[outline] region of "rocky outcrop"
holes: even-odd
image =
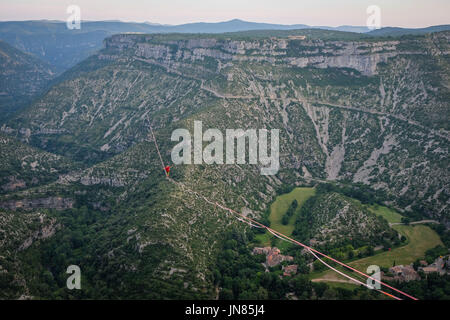
[[[9,182],[1,186],[1,188],[3,191],[7,191],[7,192],[26,187],[26,183],[24,180],[18,179],[14,176],[10,176],[12,177],[9,177]]]
[[[73,208],[74,200],[69,198],[53,197],[49,197],[47,198],[31,199],[11,200],[0,202],[0,208],[11,210],[15,210],[20,209],[28,210],[42,208],[54,209],[59,210],[63,210]]]
[[[40,240],[48,238],[54,235],[57,230],[61,227],[59,224],[57,224],[55,219],[50,219],[49,223],[45,225],[42,225],[42,226],[39,230],[35,231],[32,235],[25,240],[19,248],[19,250],[24,250],[31,246],[34,242]],[[43,220],[43,216],[42,215],[41,222],[41,224]]]
[[[77,182],[85,186],[100,185],[115,187],[122,187],[127,184],[121,179],[117,177],[103,176],[97,176],[91,175],[91,172],[87,172],[86,174],[80,173],[75,173],[64,175],[59,176],[58,183],[62,184],[66,184],[73,183]]]
[[[327,68],[331,67],[336,68],[349,68],[357,70],[366,75],[375,75],[377,66],[381,62],[385,63],[388,59],[397,55],[397,52],[387,52],[385,53],[363,54],[324,56],[323,55],[288,59],[289,64],[300,67],[306,67],[308,66],[320,68]]]

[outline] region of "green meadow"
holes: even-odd
[[[374,205],[368,206],[368,209],[376,214],[381,216],[385,219],[390,223],[400,223],[403,216],[394,210],[384,206],[381,206],[376,204]]]
[[[271,205],[269,219],[271,228],[288,236],[292,234],[297,215],[298,215],[301,207],[307,199],[315,195],[315,188],[305,187],[298,187],[288,193],[278,196]],[[293,216],[289,220],[288,225],[283,225],[281,221],[283,216],[287,211],[289,207],[294,200],[297,200],[298,206]],[[260,241],[263,246],[271,246],[271,239],[273,236],[267,232],[265,234],[257,235],[256,239]],[[289,245],[288,243],[277,239],[276,246],[282,249]]]

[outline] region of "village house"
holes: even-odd
[[[279,249],[275,247],[265,247],[263,248],[254,248],[253,250],[253,254],[262,254],[266,255],[266,260],[265,265],[268,267],[273,267],[279,264],[284,261],[293,261],[293,257],[291,256],[286,256],[281,254]]]
[[[448,257],[439,257],[431,264],[425,267],[419,267],[419,271],[423,271],[426,274],[434,273],[438,273],[440,275],[445,275],[446,273],[450,273],[449,270],[449,262],[450,256],[446,256]]]
[[[432,264],[433,265],[430,265],[421,269],[425,274],[436,273],[438,272],[438,269],[436,265]]]
[[[288,266],[284,266],[283,268],[283,272],[284,270],[283,276],[291,276],[297,274],[298,266],[299,265],[290,265]]]
[[[389,272],[393,275],[392,279],[398,281],[402,282],[406,282],[415,280],[419,280],[421,279],[417,272],[414,269],[412,265],[408,265],[404,266],[403,265],[399,265],[399,266],[390,267]]]

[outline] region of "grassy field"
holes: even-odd
[[[269,219],[271,228],[284,234],[290,236],[294,229],[294,224],[301,207],[306,200],[315,194],[315,189],[306,187],[300,187],[295,189],[289,193],[278,196],[272,204],[270,208],[270,212]],[[283,216],[286,212],[291,204],[296,199],[298,203],[297,209],[295,213],[290,219],[288,225],[283,225],[281,221]],[[258,235],[256,239],[260,240],[262,245],[266,246],[270,246],[270,240],[273,236],[268,233],[262,235]],[[287,243],[280,241],[276,244],[282,249]]]
[[[397,225],[392,227],[408,239],[408,244],[402,247],[397,248],[390,251],[385,251],[376,255],[351,262],[351,265],[356,267],[361,270],[365,270],[368,266],[373,264],[385,267],[392,267],[395,261],[395,265],[405,264],[409,264],[420,258],[424,257],[427,250],[435,247],[438,245],[443,245],[437,233],[427,226],[423,225],[406,226],[404,225]]]
[[[356,288],[360,286],[357,284],[348,283],[334,282],[327,282],[327,285],[332,288],[341,288],[350,290],[354,290]]]
[[[380,206],[375,204],[375,205],[368,206],[368,209],[376,214],[381,216],[386,219],[389,223],[400,223],[402,218],[402,216],[394,210],[386,207],[384,206]]]
[[[443,245],[437,233],[427,226],[423,225],[405,226],[407,225],[397,225],[392,227],[408,239],[408,243],[404,246],[396,248],[391,251],[383,251],[383,252],[370,257],[364,258],[348,263],[353,267],[361,271],[365,272],[370,265],[377,265],[381,267],[391,267],[394,265],[409,264],[420,258],[424,257],[426,251],[439,245]],[[331,281],[334,279],[346,279],[332,271],[324,271],[326,272],[311,274],[311,279],[328,279]]]

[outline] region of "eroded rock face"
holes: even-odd
[[[262,40],[243,41],[208,39],[202,39],[171,41],[165,41],[161,43],[154,43],[152,36],[130,35],[117,35],[105,40],[106,47],[120,50],[129,49],[135,56],[146,59],[154,59],[167,62],[204,60],[206,57],[228,61],[236,60],[241,61],[267,61],[273,63],[279,63],[288,64],[300,67],[335,68],[351,68],[357,70],[366,76],[376,74],[377,65],[381,62],[385,62],[390,58],[399,54],[397,49],[398,41],[391,41],[368,43],[370,42],[326,41],[318,40],[314,41],[306,39],[302,40],[282,39],[275,38]]]
[[[115,187],[122,187],[126,185],[126,177],[114,176],[108,176],[96,174],[91,171],[93,170],[87,170],[87,172],[77,172],[65,175],[59,176],[58,183],[61,184],[66,184],[73,183],[77,182],[85,186],[101,185]]]
[[[372,75],[376,74],[376,69],[379,62],[387,62],[388,59],[397,55],[397,52],[388,52],[386,53],[375,53],[362,55],[358,54],[327,56],[317,56],[297,58],[291,59],[289,60],[291,64],[299,67],[305,67],[310,66],[320,68],[327,68],[331,67],[338,68],[349,68],[357,70],[366,75]]]
[[[23,209],[27,210],[41,208],[47,208],[52,209],[63,210],[73,208],[74,203],[73,199],[57,197],[50,197],[46,198],[32,199],[10,200],[0,203],[0,208],[12,210]]]
[[[23,180],[15,178],[17,177],[12,176],[10,177],[9,178],[9,182],[1,186],[1,189],[3,189],[3,191],[13,191],[13,190],[22,188],[26,187],[26,182]]]
[[[41,216],[41,223],[42,225],[40,229],[36,231],[30,236],[26,239],[18,249],[20,250],[24,250],[31,246],[34,242],[40,240],[48,238],[54,235],[57,230],[61,227],[58,223],[57,225],[56,219],[49,219],[49,220],[46,225],[42,222],[44,221],[43,216]]]
[[[120,187],[125,185],[124,183],[117,179],[113,178],[104,178],[88,177],[84,177],[80,179],[80,183],[87,186],[91,185],[95,185],[99,184],[112,186],[115,187]]]

